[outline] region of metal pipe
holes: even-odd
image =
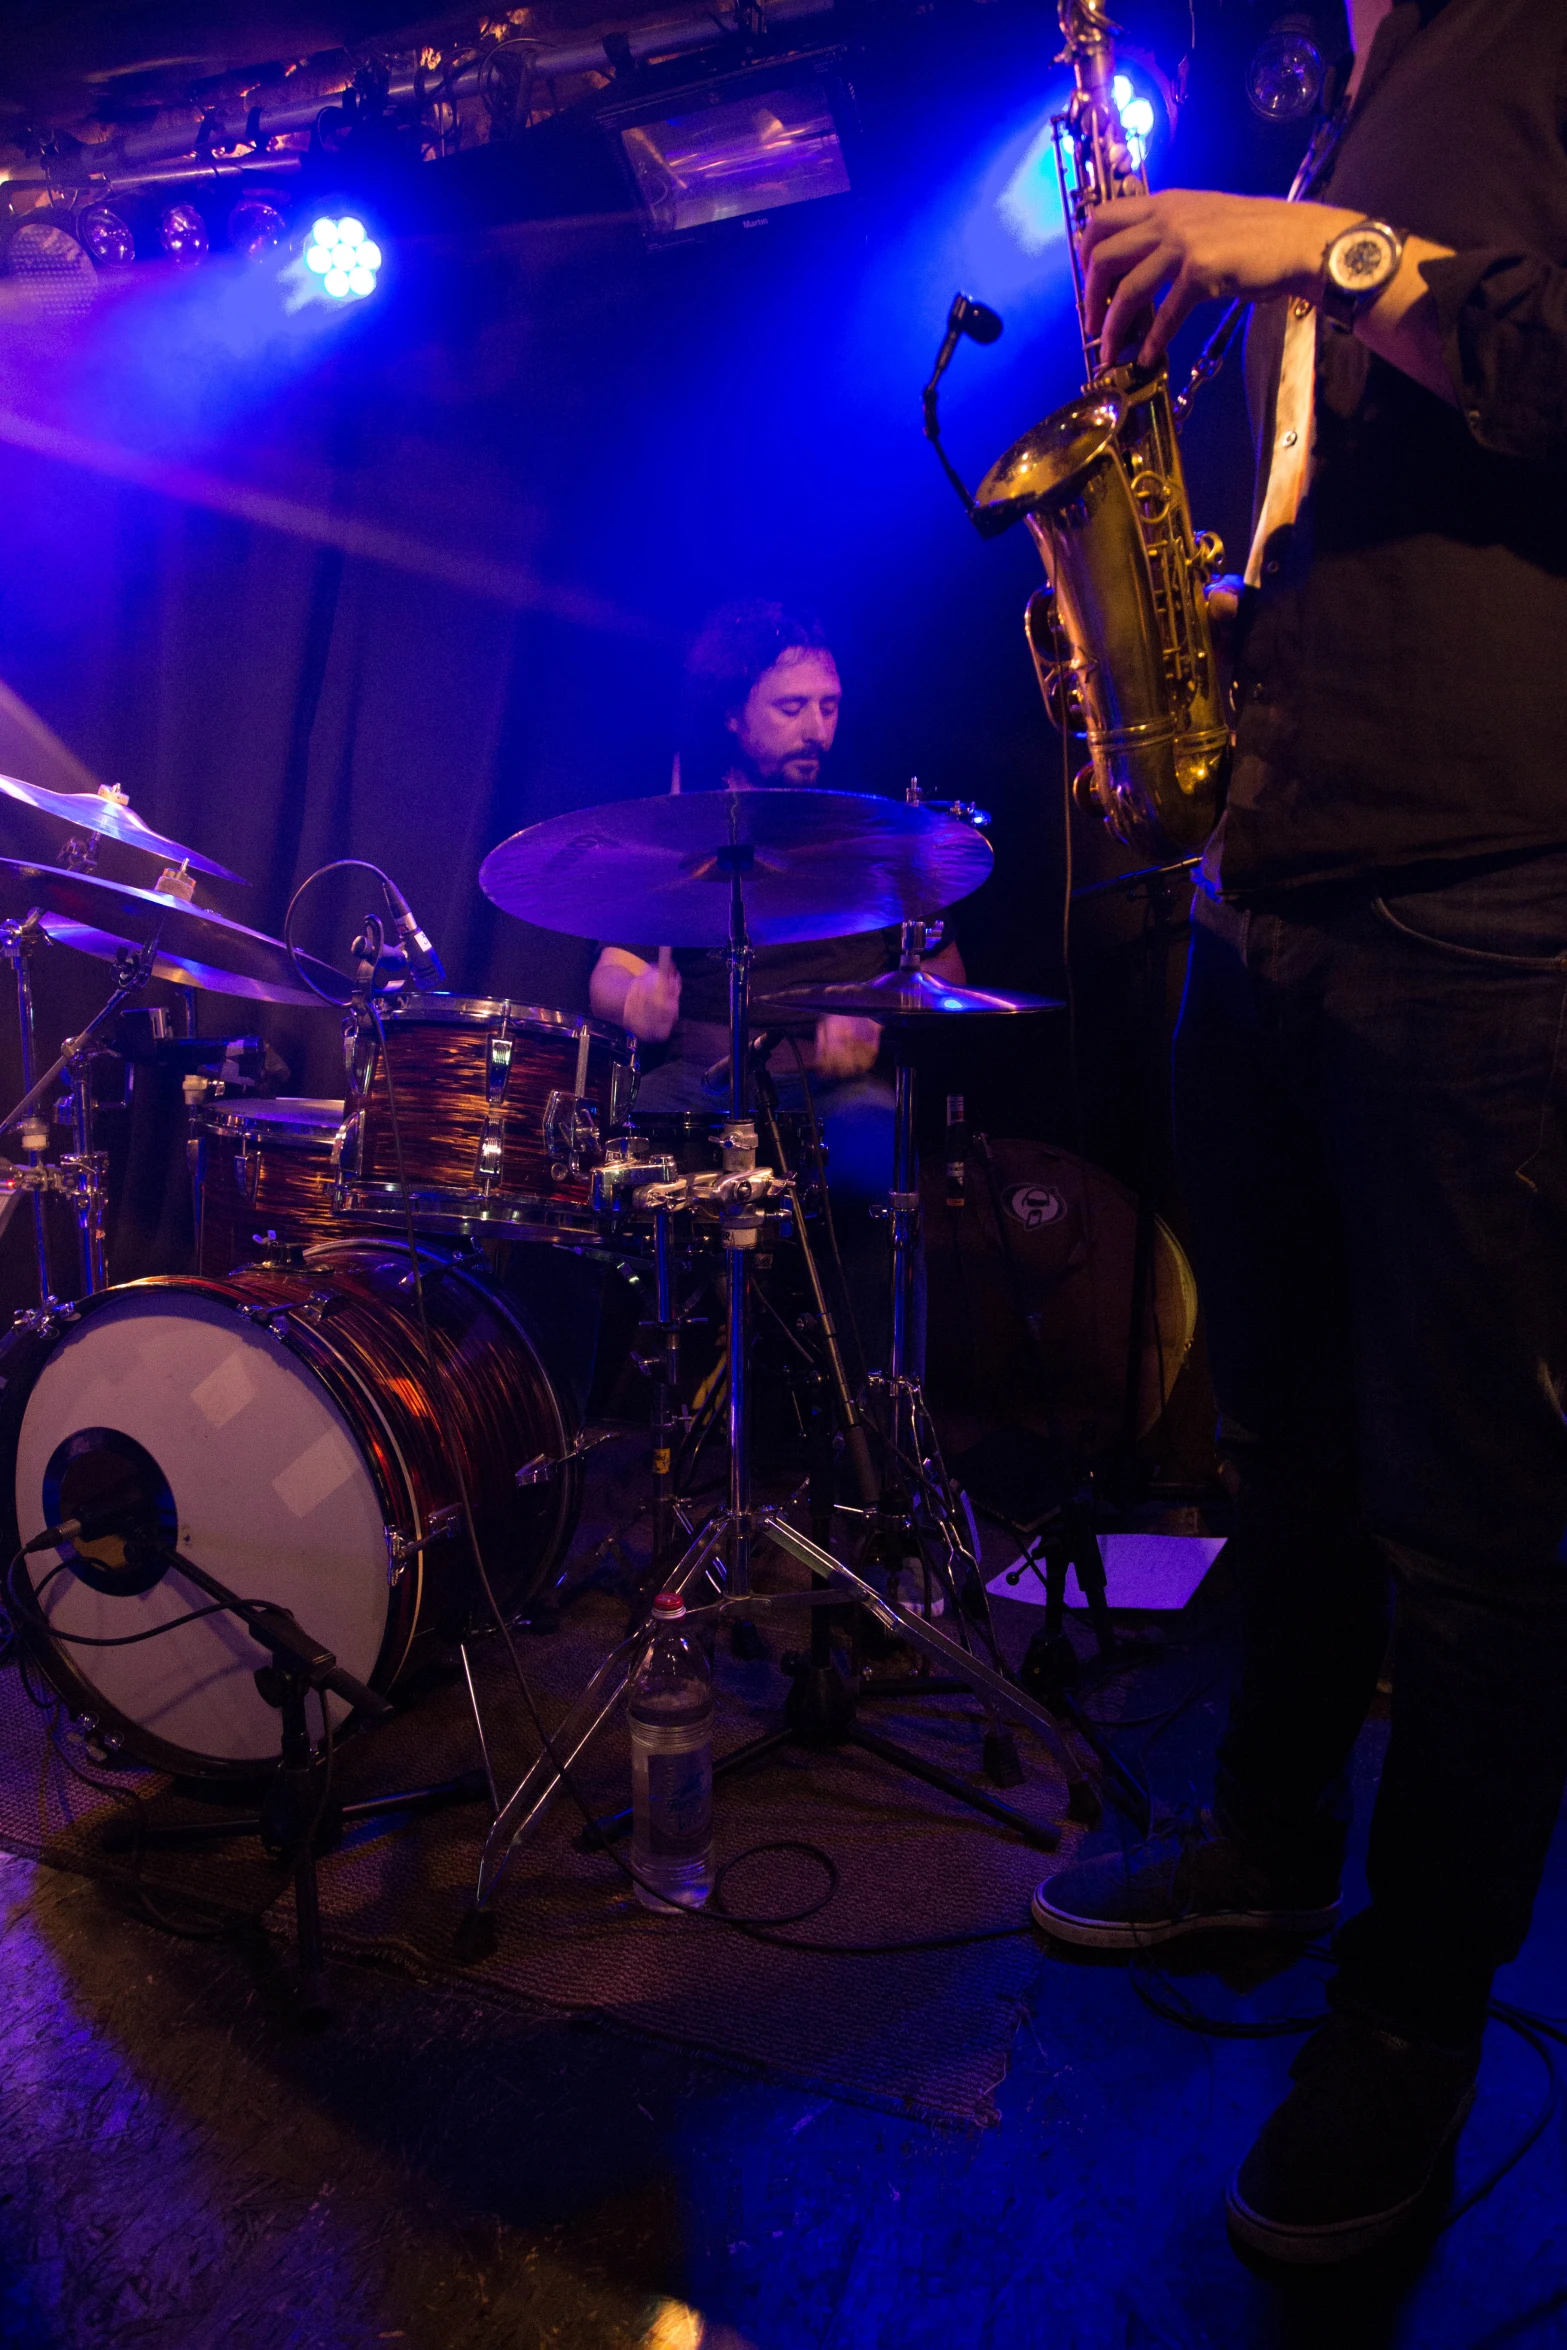
[[[9,922],[4,925],[4,953],[13,963],[16,981],[21,1072],[25,1089],[31,1093],[35,1080],[35,1013],[31,981],[30,957],[39,936],[38,909],[33,909],[23,923]],[[44,1196],[41,1191],[33,1191],[32,1205],[40,1306],[47,1309],[53,1301]],[[23,1151],[27,1165],[35,1167],[43,1163],[44,1150],[28,1147]]]
[[[60,174],[15,176],[1,183],[9,189],[52,189],[63,196],[101,181],[124,188],[161,183],[150,176],[151,166],[180,163],[168,178],[192,178],[204,170],[286,171],[297,166],[297,156],[220,157],[212,152],[312,128],[324,111],[355,96],[351,77],[333,89],[320,89],[307,96],[282,96],[233,110],[168,109],[155,121],[84,151],[80,159],[89,177],[82,183],[67,182]],[[551,47],[515,40],[497,44],[450,75],[410,68],[391,75],[380,97],[392,107],[431,98],[449,101],[477,95],[493,59],[504,52],[528,48],[533,78],[547,83],[588,73],[615,74],[616,65],[601,40]],[[630,31],[626,53],[634,66],[732,41],[736,32],[706,12]],[[797,23],[831,13],[836,0],[775,0],[765,10],[767,27]]]

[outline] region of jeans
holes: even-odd
[[[1334,1874],[1348,1821],[1345,1769],[1383,1664],[1393,1595],[1392,1726],[1369,1838],[1370,1906],[1340,1934],[1338,1997],[1419,2036],[1464,2040],[1478,2031],[1493,1970],[1522,1946],[1567,1775],[1567,1145],[1563,1023],[1567,1008],[1567,852],[1525,863],[1472,869],[1420,890],[1307,892],[1248,911],[1199,895],[1175,1060],[1177,1137],[1226,1454],[1235,1474],[1244,1656],[1219,1759],[1218,1805],[1226,1824],[1299,1884]]]
[[[862,1077],[838,1080],[813,1076],[810,1093],[821,1125],[833,1211],[854,1320],[858,1328],[868,1368],[886,1367],[890,1337],[890,1269],[885,1225],[871,1220],[871,1206],[885,1205],[892,1178],[894,1093],[889,1082],[872,1072]],[[679,1057],[664,1063],[639,1083],[635,1111],[725,1111],[729,1100],[728,1076],[709,1089],[702,1064]],[[915,1278],[909,1369],[917,1376],[923,1363],[924,1289],[922,1259]],[[774,1076],[780,1112],[804,1112],[805,1090],[797,1073],[785,1069]],[[821,1268],[831,1296],[832,1268],[826,1261]],[[852,1349],[844,1348],[853,1380]]]

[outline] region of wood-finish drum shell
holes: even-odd
[[[349,1092],[341,1156],[340,1204],[350,1213],[385,1220],[403,1213],[402,1182],[420,1229],[463,1235],[496,1228],[548,1237],[593,1233],[592,1169],[606,1137],[622,1127],[636,1084],[635,1044],[622,1028],[541,1007],[490,1000],[412,994],[384,1015],[384,1048],[373,1027],[351,1028],[347,1037]]]
[[[421,1274],[433,1345],[445,1373],[439,1403],[431,1390],[407,1252],[389,1236],[326,1243],[297,1268],[251,1266],[222,1279],[159,1278],[111,1288],[0,1344],[0,1437],[15,1458],[13,1550],[59,1519],[61,1466],[86,1452],[136,1456],[166,1495],[168,1541],[242,1595],[281,1603],[356,1676],[387,1693],[433,1645],[485,1620],[451,1459],[460,1458],[487,1570],[502,1609],[514,1611],[551,1580],[571,1539],[581,1498],[576,1419],[512,1308],[473,1262],[421,1249]],[[103,1639],[145,1631],[205,1603],[171,1566],[145,1588],[134,1574],[119,1586],[97,1543],[37,1554],[24,1567],[52,1634],[28,1634],[42,1670],[73,1710],[147,1763],[188,1776],[251,1775],[277,1755],[280,1718],[254,1684],[263,1652],[223,1613],[124,1647],[74,1647],[61,1633]]]
[[[364,1229],[337,1206],[337,1148],[344,1117],[343,1101],[301,1097],[258,1100],[241,1097],[200,1104],[191,1111],[187,1146],[193,1190],[197,1271],[221,1276],[278,1244],[312,1245]]]

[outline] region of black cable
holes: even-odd
[[[1445,2232],[1487,2198],[1535,2145],[1554,2117],[1560,2101],[1560,2082],[1547,2038],[1567,2045],[1567,2024],[1493,1997],[1488,2003],[1488,2015],[1533,2048],[1546,2073],[1546,2092],[1532,2120],[1503,2157],[1446,2214],[1438,2232]],[[1220,2018],[1201,2009],[1180,1990],[1168,1972],[1134,1952],[1128,1971],[1135,1992],[1152,2013],[1177,2027],[1216,2039],[1257,2040],[1315,2031],[1330,2021],[1335,2011],[1327,2009],[1262,2018]],[[1328,1946],[1310,1946],[1302,1955],[1318,1965],[1332,1963]]]
[[[335,995],[319,986],[302,963],[292,938],[292,920],[300,900],[317,881],[338,870],[357,869],[373,874],[394,898],[398,895],[395,885],[380,867],[362,858],[348,857],[335,860],[316,869],[298,886],[289,902],[282,925],[282,940],[296,975],[319,999],[339,1009],[347,1009],[356,999],[352,991],[342,996]]]
[[[830,1855],[814,1843],[796,1839],[780,1839],[754,1845],[733,1856],[721,1865],[715,1874],[710,1897],[716,1913],[725,1917],[736,1917],[724,1906],[723,1889],[726,1881],[737,1868],[765,1854],[790,1852],[804,1855],[821,1866],[827,1875],[826,1888],[817,1898],[802,1908],[764,1917],[749,1917],[735,1921],[764,1928],[779,1927],[802,1922],[816,1914],[830,1902],[839,1887],[839,1872]]]

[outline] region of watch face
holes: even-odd
[[[1385,232],[1372,224],[1361,224],[1340,236],[1329,249],[1326,272],[1336,286],[1353,295],[1376,288],[1387,282],[1397,263],[1397,246]]]

